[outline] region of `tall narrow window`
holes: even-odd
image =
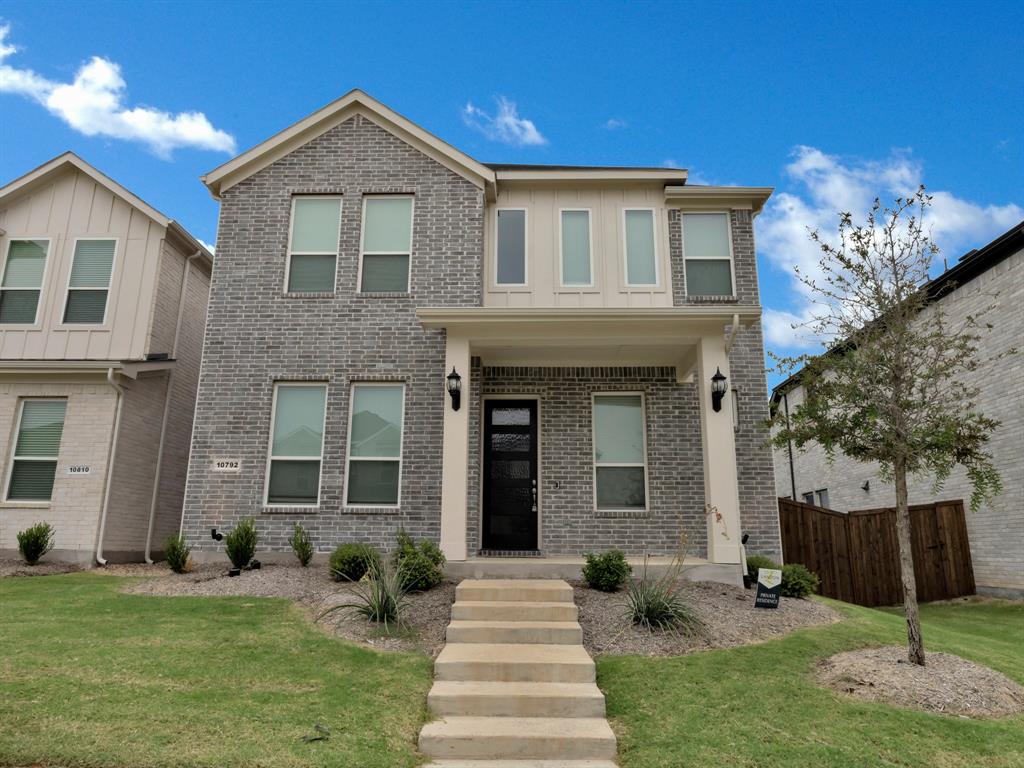
[[[592,286],[590,220],[590,210],[561,210],[561,285],[568,286]]]
[[[282,383],[275,386],[275,393],[267,491],[267,503],[273,505],[318,505],[327,389],[326,384]]]
[[[412,238],[412,219],[413,201],[411,197],[371,196],[364,199],[361,278],[360,291],[365,292],[407,292],[409,288],[409,268]]]
[[[81,239],[76,242],[63,319],[65,324],[102,324],[105,319],[116,245],[116,240]]]
[[[626,284],[633,286],[656,285],[658,281],[657,270],[655,236],[654,211],[649,209],[625,209],[624,214],[626,273]]]
[[[732,261],[728,215],[723,213],[686,213],[682,218],[687,294],[693,296],[733,296]]]
[[[645,430],[643,400],[640,394],[604,394],[593,396],[593,428],[596,506],[598,510],[646,510]]]
[[[498,209],[497,213],[496,240],[496,285],[526,285],[526,209]]]
[[[340,197],[315,196],[300,196],[293,199],[291,230],[290,234],[287,291],[297,293],[331,292],[335,290],[336,265],[340,238],[339,233],[341,208],[342,202]]]
[[[49,245],[49,240],[11,240],[8,247],[3,276],[0,286],[0,323],[32,324],[36,322],[37,312]]]
[[[51,500],[66,410],[66,400],[25,399],[21,401],[21,409],[6,498],[11,501],[45,502]]]
[[[399,499],[404,401],[404,384],[356,384],[352,387],[348,465],[347,500],[348,505],[398,505]]]

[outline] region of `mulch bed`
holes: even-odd
[[[42,561],[33,566],[28,566],[22,559],[0,559],[0,577],[12,577],[35,576],[54,575],[81,571],[81,566],[71,563]]]
[[[1001,673],[952,654],[927,652],[924,668],[908,662],[906,647],[889,646],[841,653],[821,662],[818,669],[818,680],[825,686],[859,699],[880,702],[930,712],[974,718],[1004,717],[1024,712],[1024,688]]]
[[[677,656],[710,649],[733,647],[778,637],[800,628],[833,623],[841,618],[839,614],[825,604],[812,600],[781,598],[778,609],[754,609],[754,591],[729,585],[711,582],[683,582],[683,594],[705,625],[699,634],[692,636],[670,631],[652,632],[632,624],[626,614],[625,592],[603,593],[578,582],[574,586],[575,600],[579,608],[585,648],[593,655],[616,655]]]

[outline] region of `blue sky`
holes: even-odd
[[[932,229],[949,262],[1024,219],[1024,47],[1020,43],[1024,3],[775,4],[759,3],[328,3],[59,3],[6,1],[0,11],[0,156],[0,184],[69,148],[211,243],[215,238],[217,207],[197,178],[230,157],[230,151],[253,145],[355,86],[362,88],[437,135],[482,161],[597,164],[679,165],[690,169],[694,182],[775,186],[778,192],[756,223],[768,346],[781,351],[802,346],[787,327],[806,304],[790,275],[793,265],[814,263],[804,227],[832,228],[836,210],[862,210],[875,194],[889,199],[923,181],[936,196]]]

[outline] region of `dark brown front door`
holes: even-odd
[[[537,400],[486,400],[484,404],[483,501],[483,548],[489,550],[537,550],[537,505]]]

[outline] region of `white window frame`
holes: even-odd
[[[493,225],[494,225],[493,274],[492,287],[500,289],[507,288],[524,288],[529,286],[529,257],[530,253],[529,242],[530,227],[529,222],[529,209],[525,207],[501,206],[494,209]],[[499,211],[522,211],[524,215],[524,281],[520,283],[503,283],[498,281],[498,250],[499,246],[498,223],[498,215]]]
[[[639,514],[650,511],[650,492],[647,435],[646,400],[645,393],[641,391],[592,391],[591,410],[592,473],[592,503],[594,512],[626,512]],[[636,467],[641,465],[634,462],[630,463],[614,462],[602,462],[599,466],[596,455],[596,421],[595,416],[596,398],[605,396],[640,397],[642,428],[642,445],[644,480],[644,504],[643,508],[621,507],[601,509],[598,505],[597,472],[598,466],[605,467]]]
[[[265,508],[304,508],[313,509],[319,507],[322,495],[324,450],[326,438],[326,426],[328,402],[330,387],[328,381],[298,381],[280,380],[274,382],[273,386],[267,458],[265,466],[265,478],[263,499]],[[273,456],[273,447],[278,391],[281,386],[290,387],[316,387],[324,389],[324,410],[320,453],[318,459],[320,463],[320,471],[318,475],[317,494],[316,502],[311,504],[293,503],[283,504],[269,502],[269,488],[272,464],[273,460],[296,461],[308,461],[314,458],[310,456]]]
[[[94,328],[106,325],[109,317],[110,302],[114,273],[117,266],[117,259],[120,248],[120,238],[115,236],[82,236],[73,238],[71,245],[70,258],[67,279],[65,286],[64,295],[59,322],[59,326],[73,328],[90,327]],[[98,323],[67,323],[65,319],[67,307],[71,292],[77,290],[102,290],[98,287],[82,288],[73,288],[70,283],[73,270],[77,245],[81,241],[114,241],[114,251],[108,283],[106,289],[107,293],[103,319]]]
[[[348,423],[346,439],[346,454],[343,493],[343,507],[349,509],[398,509],[401,505],[403,468],[404,462],[404,426],[406,411],[406,381],[352,381],[349,392],[348,415]],[[388,456],[384,457],[352,456],[351,444],[352,422],[354,407],[354,395],[357,387],[394,387],[400,385],[402,392],[402,402],[399,451],[398,457]],[[399,465],[398,474],[396,500],[394,504],[349,503],[348,499],[349,485],[349,472],[352,461],[397,461]]]
[[[390,293],[411,294],[412,290],[411,278],[412,276],[413,246],[415,239],[414,225],[415,221],[415,194],[367,193],[363,195],[359,239],[359,260],[357,274],[356,293],[370,296]],[[410,237],[408,257],[407,283],[405,291],[363,291],[362,284],[363,260],[366,255],[403,255],[394,251],[364,251],[366,224],[367,201],[375,198],[400,199],[407,199],[411,200],[410,209]]]
[[[558,208],[558,240],[559,284],[560,292],[578,292],[595,287],[594,254],[593,221],[593,209],[585,207]],[[564,212],[586,212],[588,216],[588,249],[590,282],[586,284],[580,284],[566,285],[564,281],[563,227],[563,216]]]
[[[0,270],[0,284],[6,271],[11,244],[15,241],[46,241],[46,254],[39,292],[39,298],[34,319],[31,323],[0,323],[0,327],[6,327],[23,329],[33,327],[38,327],[40,322],[40,310],[43,304],[45,288],[51,266],[53,246],[56,239],[50,236],[14,235],[8,233],[6,236],[7,242],[4,252],[3,264]],[[0,291],[18,291],[37,290],[28,288],[6,288],[0,287]]]
[[[293,255],[309,255],[314,256],[331,255],[335,256],[335,270],[331,289],[327,293],[335,293],[337,289],[338,265],[340,258],[340,238],[342,225],[343,205],[343,196],[334,194],[292,194],[291,199],[287,249],[286,250],[286,266],[284,278],[283,293],[290,295],[298,296],[324,292],[289,291],[290,271],[293,253],[292,245],[294,229],[296,200],[314,198],[338,200],[338,231],[335,239],[336,247],[334,251],[301,251]]]
[[[680,244],[683,256],[683,278],[686,297],[727,298],[736,298],[736,282],[733,237],[731,226],[731,211],[725,210],[680,210],[681,240]],[[722,256],[690,256],[686,255],[685,238],[685,217],[691,214],[700,215],[704,214],[725,215],[727,227],[727,239],[729,252],[728,259],[729,263],[731,287],[732,293],[727,297],[716,294],[690,294],[686,273],[686,261],[691,260],[720,261],[726,258]]]
[[[624,284],[629,288],[656,288],[660,286],[661,271],[659,267],[659,258],[658,237],[659,233],[657,209],[653,207],[631,206],[622,208],[621,222],[622,226],[622,257]],[[629,277],[628,250],[628,236],[626,224],[626,214],[631,211],[651,211],[652,236],[655,279],[653,283],[631,283]]]
[[[31,457],[17,457],[16,448],[20,434],[25,404],[27,402],[61,402],[68,403],[68,397],[20,397],[18,404],[18,416],[16,422],[16,427],[10,445],[10,455],[8,461],[4,497],[4,502],[10,504],[16,504],[20,506],[28,506],[49,507],[52,503],[52,493],[50,500],[16,500],[9,497],[15,461],[55,461],[59,464],[59,445],[57,455],[44,457],[37,456]],[[63,425],[61,442],[63,443]],[[54,480],[56,484],[56,467]],[[66,410],[65,412],[65,425],[66,423]],[[25,238],[14,238],[19,240]]]

